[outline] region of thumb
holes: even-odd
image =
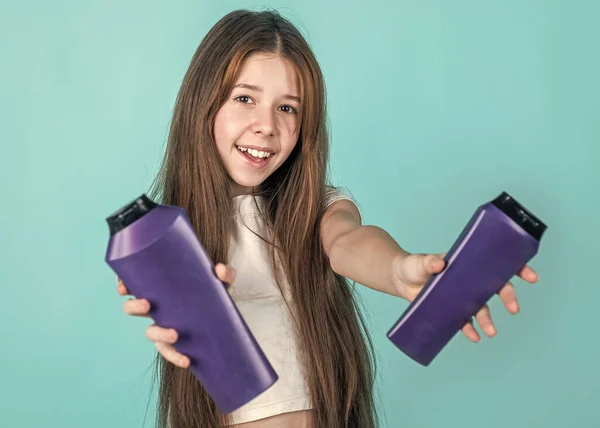
[[[236,270],[230,266],[220,263],[215,266],[215,272],[219,280],[225,283],[229,287],[235,279],[236,275]]]
[[[411,254],[405,258],[403,262],[400,266],[400,274],[402,281],[408,284],[420,285],[426,282],[432,274],[438,273],[442,271],[445,265],[445,262],[443,258],[445,254]]]

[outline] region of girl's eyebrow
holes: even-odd
[[[263,91],[262,87],[261,87],[254,85],[243,83],[239,83],[234,86],[234,88],[242,88],[258,92],[263,92]],[[287,94],[283,96],[285,97],[284,98],[288,99],[301,103],[301,101],[300,97],[288,94]]]

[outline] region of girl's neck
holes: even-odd
[[[253,193],[253,188],[249,187],[245,187],[240,185],[232,180],[231,187],[231,194],[233,198],[240,196],[251,194]]]

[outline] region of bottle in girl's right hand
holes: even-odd
[[[216,277],[214,263],[208,258],[185,213],[180,207],[156,204],[144,194],[107,218],[111,234],[106,255],[106,261],[136,298],[145,299],[150,303],[149,316],[161,327],[175,330],[178,334],[178,339],[174,346],[177,351],[189,357],[191,370],[223,413],[231,412],[257,396],[277,381],[278,377],[244,321],[223,283]]]

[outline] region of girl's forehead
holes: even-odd
[[[243,84],[257,87],[263,90],[284,90],[287,92],[294,91],[295,95],[299,95],[300,87],[299,77],[296,67],[291,61],[276,54],[255,53],[245,59],[237,79],[236,80],[236,85]]]

